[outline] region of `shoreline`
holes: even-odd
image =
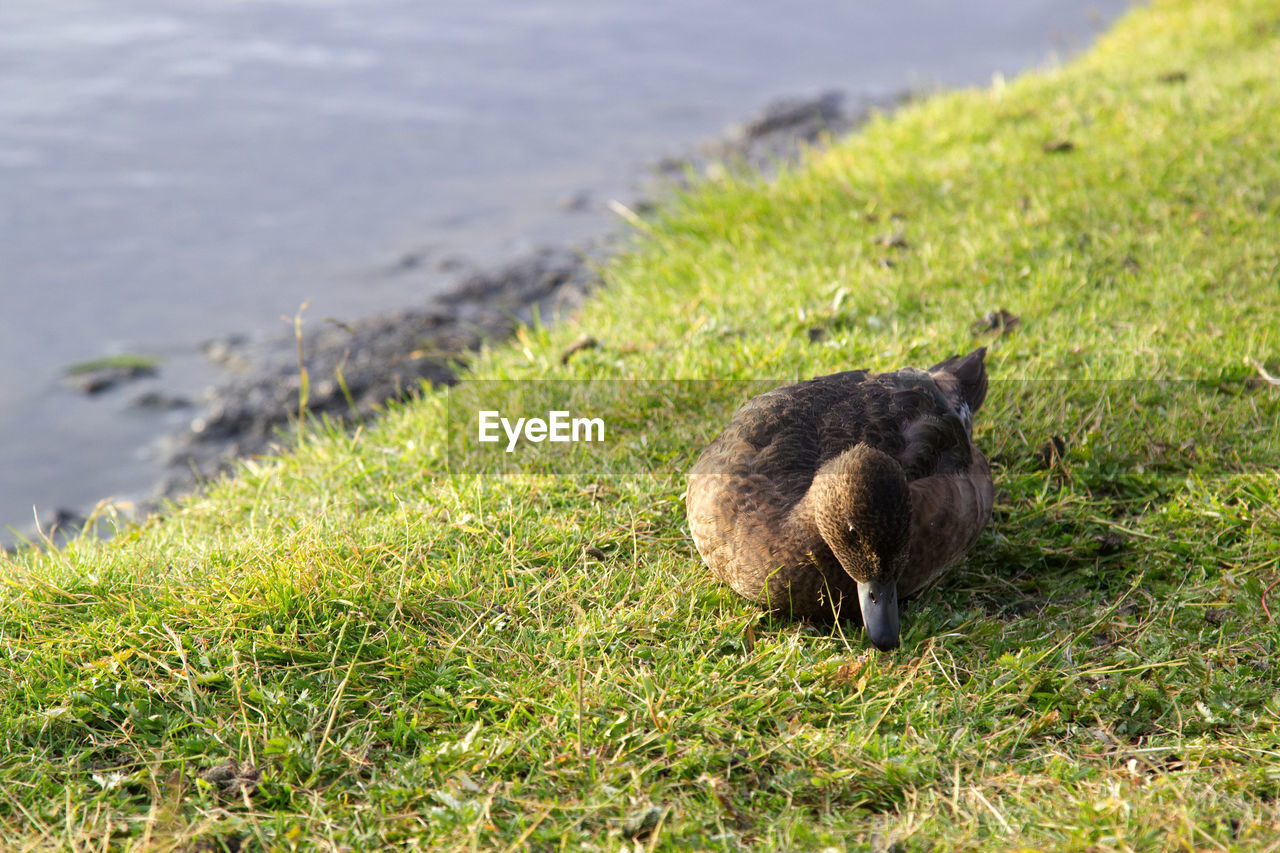
[[[160,463],[151,489],[127,511],[109,497],[100,502],[134,524],[164,509],[164,504],[198,492],[203,485],[234,469],[241,460],[284,452],[290,443],[285,431],[297,421],[302,384],[299,345],[308,380],[306,413],[347,427],[376,416],[384,403],[411,398],[425,382],[435,387],[452,383],[470,356],[486,344],[504,340],[536,316],[553,324],[577,308],[600,281],[595,271],[627,239],[614,208],[615,219],[601,218],[601,232],[582,245],[540,246],[505,261],[459,274],[450,285],[414,306],[364,316],[349,323],[326,318],[318,325],[304,316],[301,341],[288,333],[261,340],[237,334],[204,344],[206,358],[224,368],[225,378],[193,395],[195,412],[182,428],[164,433],[156,442]],[[912,97],[910,91],[870,97],[831,89],[812,96],[795,96],[772,100],[743,122],[696,144],[684,156],[660,158],[647,164],[652,176],[639,197],[622,204],[622,210],[646,212],[661,203],[662,197],[725,170],[754,172],[769,178],[781,167],[798,163],[807,148],[820,147],[857,129],[875,113],[891,111]],[[29,541],[63,541],[93,523],[99,536],[113,532],[95,519],[100,510],[57,506],[47,520],[20,532]],[[400,263],[410,269],[421,260],[411,256]]]

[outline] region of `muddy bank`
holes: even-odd
[[[419,390],[424,382],[434,385],[450,384],[468,353],[476,351],[483,342],[506,338],[520,324],[531,320],[535,306],[541,317],[560,317],[577,306],[596,280],[589,255],[564,249],[544,249],[492,271],[472,274],[426,305],[347,323],[329,322],[302,335],[302,360],[308,379],[307,413],[339,423],[367,419],[386,401],[402,399]],[[206,403],[187,428],[163,441],[164,477],[157,487],[157,497],[174,498],[194,490],[200,483],[232,467],[237,459],[272,452],[282,443],[281,432],[297,417],[302,384],[297,339],[282,338],[262,346],[233,340],[213,344],[215,356],[244,371],[206,392]]]

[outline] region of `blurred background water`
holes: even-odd
[[[566,199],[586,199],[588,210],[629,194],[646,167],[753,114],[773,98],[836,89],[875,97],[909,88],[981,84],[1077,52],[1129,5],[1129,0],[799,0],[752,3],[730,0],[8,0],[0,5],[0,527],[29,527],[34,506],[90,508],[99,498],[143,496],[156,476],[148,443],[192,412],[159,414],[129,406],[134,387],[88,398],[63,386],[60,373],[71,362],[124,351],[161,357],[160,389],[193,398],[217,374],[201,355],[202,343],[232,333],[277,333],[308,299],[308,318],[355,317],[411,304],[448,279],[429,271],[449,257],[485,266],[540,244],[578,241],[602,229],[600,217],[576,214]],[[406,256],[426,259],[423,275],[388,274]]]

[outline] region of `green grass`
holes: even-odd
[[[113,368],[144,370],[153,370],[158,367],[160,360],[153,356],[131,353],[122,353],[74,363],[64,368],[64,375],[73,377]]]
[[[853,627],[831,630],[772,620],[709,579],[687,536],[682,505],[685,471],[736,403],[734,383],[602,385],[627,442],[616,452],[555,458],[500,476],[446,453],[446,394],[433,392],[349,436],[313,428],[285,458],[255,462],[208,494],[105,542],[0,557],[0,823],[12,848],[174,848],[709,849],[1280,849],[1280,652],[1274,614],[1280,607],[1279,391],[1261,377],[1280,371],[1280,3],[1178,0],[1132,13],[1088,55],[1064,68],[914,104],[768,184],[747,178],[705,184],[647,223],[636,248],[605,270],[609,286],[570,323],[528,330],[477,360],[479,379],[787,379],[856,366],[923,364],[986,343],[993,384],[976,436],[996,464],[996,517],[967,560],[906,612],[902,650],[875,654]],[[200,775],[232,758],[261,770],[233,792]],[[1004,335],[973,331],[974,320],[1001,307],[1021,317]],[[561,366],[559,353],[583,331],[602,342]],[[1040,448],[1057,435],[1066,454],[1046,467]]]

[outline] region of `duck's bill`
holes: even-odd
[[[865,631],[869,640],[880,650],[887,652],[900,646],[899,616],[896,583],[891,581],[886,583],[878,582],[858,583],[859,602]]]

